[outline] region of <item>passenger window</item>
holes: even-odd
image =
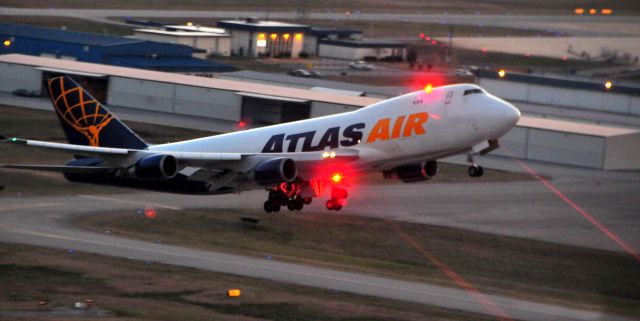
[[[470,90],[465,90],[463,95],[465,96],[467,95],[476,94],[480,94],[484,92],[480,89],[468,89]]]

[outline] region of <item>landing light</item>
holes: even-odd
[[[240,297],[241,293],[241,290],[239,289],[229,289],[227,292],[227,296],[230,297]]]
[[[606,81],[604,85],[604,86],[606,90],[610,90],[612,87],[612,82],[610,81]]]
[[[430,84],[429,84],[425,87],[424,91],[428,94],[432,92],[433,88],[434,87]]]
[[[344,178],[338,173],[337,173],[335,174],[331,177],[331,178],[333,182],[338,183]]]

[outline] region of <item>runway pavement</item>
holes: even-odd
[[[67,220],[76,215],[114,209],[131,210],[151,205],[158,209],[207,208],[211,210],[239,208],[246,209],[259,209],[265,196],[263,191],[242,193],[242,203],[237,195],[209,196],[188,196],[149,192],[109,195],[80,195],[60,197],[36,197],[26,198],[2,194],[0,209],[0,241],[32,244],[184,266],[349,292],[479,313],[488,313],[483,306],[462,290],[359,274],[220,253],[200,251],[172,246],[118,238],[110,235],[82,231],[70,225]],[[526,182],[371,185],[354,188],[351,193],[350,203],[343,213],[463,228],[498,234],[515,236],[586,247],[622,251],[620,247],[537,181]],[[530,165],[545,175],[553,177],[554,184],[627,242],[637,248],[640,242],[640,226],[636,217],[640,202],[637,196],[640,191],[640,172],[607,172],[535,163]],[[594,311],[580,311],[564,307],[512,299],[498,296],[488,297],[514,318],[525,320],[622,320],[626,319]],[[483,160],[486,165],[516,170],[519,166],[507,158],[492,157]],[[305,211],[323,211],[321,202],[316,202]],[[452,162],[461,161],[453,157]]]
[[[94,211],[116,209],[131,210],[149,204],[159,208],[172,208],[197,206],[202,204],[192,204],[193,199],[163,194],[140,193],[131,195],[82,195],[63,197],[36,197],[30,198],[10,197],[2,198],[0,209],[0,242],[13,242],[59,248],[182,266],[291,283],[436,306],[478,313],[488,314],[487,309],[462,290],[412,282],[402,281],[356,273],[350,273],[281,262],[213,252],[196,250],[161,244],[118,238],[110,235],[84,231],[70,225],[67,221],[73,216]],[[490,295],[489,299],[506,311],[514,319],[525,320],[630,320],[597,311],[582,311],[554,305],[531,302]],[[235,201],[236,207],[252,206],[254,201],[246,202],[244,197],[242,203]],[[230,205],[230,197],[224,197],[222,204]],[[255,193],[251,193],[249,199],[256,199]],[[210,204],[221,204],[210,199]],[[154,196],[160,196],[157,204]]]

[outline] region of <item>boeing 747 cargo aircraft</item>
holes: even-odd
[[[421,90],[390,99],[350,112],[166,144],[149,145],[68,76],[48,79],[48,91],[67,138],[68,144],[4,137],[3,142],[68,152],[74,157],[64,165],[0,165],[5,168],[59,171],[70,181],[131,186],[148,189],[194,194],[212,194],[235,193],[255,189],[264,189],[269,192],[263,208],[268,212],[279,211],[283,205],[292,210],[300,210],[314,199],[327,195],[326,209],[339,211],[346,203],[349,186],[360,173],[371,171],[380,172],[385,178],[396,179],[406,183],[428,180],[436,175],[438,168],[437,159],[457,154],[467,154],[470,160],[469,175],[475,177],[483,175],[483,169],[475,163],[473,156],[490,152],[499,147],[498,138],[514,127],[521,115],[517,108],[472,84],[459,84]]]

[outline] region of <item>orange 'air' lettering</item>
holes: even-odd
[[[390,118],[386,118],[379,120],[374,126],[367,140],[368,143],[371,143],[377,140],[383,140],[381,141],[389,140],[389,132]]]
[[[411,136],[413,131],[417,135],[421,135],[425,134],[425,130],[423,126],[428,120],[428,113],[424,112],[418,113],[409,115],[409,116],[404,129],[403,136],[407,137]]]
[[[406,116],[402,115],[404,116],[399,116],[396,120],[393,127],[391,138],[394,139],[399,138],[400,136],[401,130]]]

